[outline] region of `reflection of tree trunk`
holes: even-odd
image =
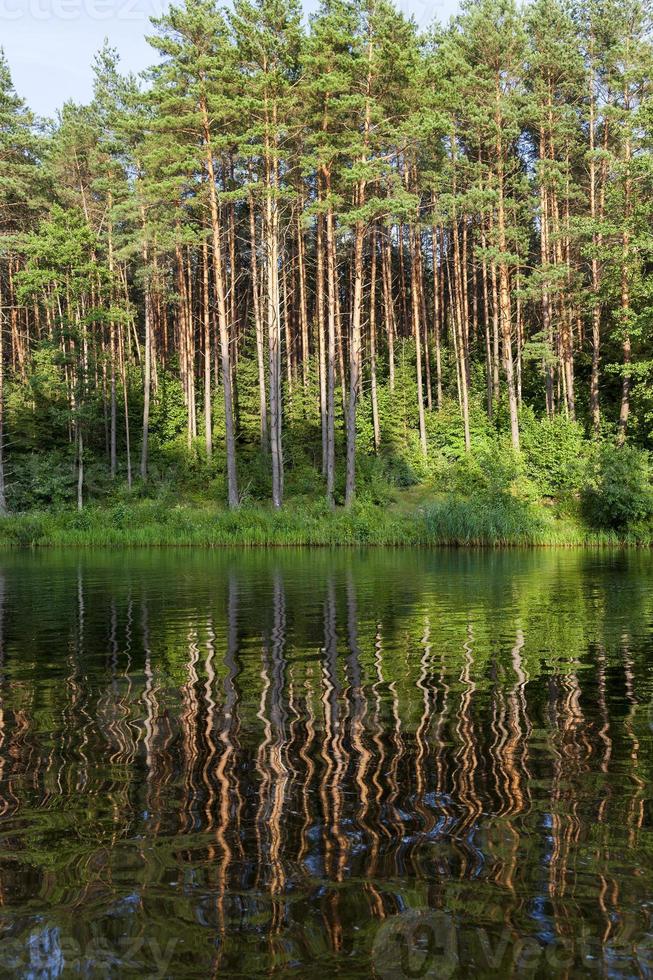
[[[4,709],[5,699],[5,600],[6,586],[4,573],[0,573],[0,817],[5,815],[9,807],[9,803],[4,794],[5,780],[5,768],[7,757],[5,750],[5,742],[6,738]],[[4,884],[0,880],[0,899],[4,900]]]
[[[336,594],[333,579],[329,578],[327,586],[324,608],[324,649],[322,702],[324,707],[325,735],[322,755],[325,765],[322,799],[325,831],[324,851],[326,872],[331,881],[342,881],[347,851],[347,840],[343,828],[343,813],[344,799],[342,782],[344,773],[341,723],[339,708],[340,687],[337,676]],[[340,909],[340,894],[334,889],[329,893],[327,924],[333,950],[339,952],[342,948],[342,921]]]
[[[282,857],[282,850],[284,838],[283,813],[289,776],[287,767],[284,762],[284,755],[287,745],[286,727],[287,717],[285,706],[285,674],[286,670],[285,649],[285,593],[282,579],[279,573],[275,571],[273,590],[273,625],[270,647],[271,660],[270,681],[270,716],[273,738],[270,748],[270,768],[274,775],[271,786],[272,791],[268,817],[270,830],[271,894],[280,895],[284,891],[286,878]]]
[[[217,871],[218,886],[217,901],[219,928],[222,936],[226,931],[224,902],[228,889],[228,876],[233,854],[231,838],[239,841],[238,827],[242,805],[238,782],[238,775],[234,768],[236,748],[235,735],[238,698],[236,679],[238,672],[237,658],[238,642],[237,622],[238,612],[238,587],[234,576],[230,574],[228,586],[226,649],[224,661],[227,671],[224,681],[224,693],[222,711],[223,720],[219,736],[221,751],[215,776],[220,788],[220,803],[216,835],[221,855]],[[232,817],[236,826],[232,828]]]
[[[432,716],[431,709],[431,700],[428,682],[431,670],[431,657],[432,645],[430,641],[430,623],[427,616],[421,641],[422,655],[420,659],[420,671],[416,686],[422,691],[422,712],[415,734],[416,751],[415,762],[416,789],[415,802],[415,808],[422,820],[424,834],[430,834],[435,824],[435,817],[432,809],[426,805],[424,800],[428,784],[428,753],[429,747],[427,737],[428,728]]]
[[[457,834],[463,841],[471,838],[482,809],[476,786],[478,765],[477,742],[471,709],[476,685],[472,676],[472,669],[474,664],[471,626],[468,626],[468,636],[464,646],[464,664],[460,676],[462,691],[456,729],[460,744],[456,757],[457,761],[457,796],[465,810],[457,830]],[[481,868],[465,868],[469,856],[476,864],[478,856],[474,848],[470,847],[463,852],[463,867],[460,874],[474,876]]]
[[[148,812],[153,813],[155,809],[154,795],[156,791],[154,758],[157,712],[158,708],[155,694],[154,679],[151,661],[151,654],[149,632],[149,614],[146,596],[143,597],[141,608],[141,620],[142,640],[145,657],[144,670],[145,684],[143,698],[146,708],[143,743],[145,748],[147,803]]]
[[[185,822],[183,826],[183,833],[190,833],[194,819],[194,805],[197,794],[195,780],[199,751],[198,743],[199,735],[200,703],[197,692],[198,680],[197,666],[199,662],[199,648],[196,628],[191,628],[187,636],[188,658],[186,665],[187,681],[182,689],[183,701],[183,709],[180,715],[180,721],[183,733],[184,755],[184,801],[181,809],[185,811]]]
[[[300,836],[300,842],[297,860],[297,864],[302,867],[311,846],[311,827],[316,822],[315,806],[314,801],[316,793],[314,782],[316,767],[312,757],[317,734],[316,729],[316,721],[313,708],[313,692],[312,676],[305,680],[304,708],[305,712],[305,738],[301,739],[301,725],[300,732],[299,756],[305,767],[305,772],[303,776],[301,790],[303,821]]]
[[[325,835],[324,845],[326,874],[332,879],[335,874],[334,853],[334,839],[337,840],[338,829],[337,764],[337,749],[339,718],[338,701],[339,689],[337,677],[337,647],[335,589],[333,581],[328,580],[324,608],[324,657],[322,669],[323,685],[322,704],[323,702],[325,732],[322,753],[325,769],[321,790]]]

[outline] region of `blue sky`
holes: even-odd
[[[8,60],[16,89],[34,111],[42,115],[53,115],[66,98],[84,103],[91,95],[91,66],[94,53],[102,46],[105,37],[119,50],[123,70],[140,71],[152,62],[153,53],[143,38],[150,28],[149,18],[162,12],[169,0],[0,0],[0,43]],[[457,0],[397,0],[397,4],[404,12],[414,15],[419,26],[426,27],[436,16],[441,20],[447,20],[457,7]],[[310,1],[304,4],[309,11],[313,5]]]

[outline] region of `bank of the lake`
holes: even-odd
[[[372,545],[399,546],[608,546],[631,545],[648,546],[653,539],[653,531],[645,525],[623,533],[592,528],[583,518],[581,510],[567,502],[544,500],[524,501],[507,494],[464,496],[460,494],[435,494],[423,487],[397,493],[391,502],[358,501],[350,508],[329,508],[325,502],[303,498],[289,499],[281,511],[260,503],[245,503],[235,512],[206,499],[126,499],[88,506],[81,510],[44,510],[10,515],[0,520],[0,547],[142,547],[199,546],[209,547],[348,546]]]

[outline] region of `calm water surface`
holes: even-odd
[[[35,978],[85,976],[256,977],[640,976],[653,976],[653,560],[646,554],[555,552],[290,552],[243,554],[165,552],[0,555],[0,975]]]

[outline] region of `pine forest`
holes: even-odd
[[[6,59],[0,62],[0,509],[7,514],[68,510],[82,528],[84,510],[111,501],[116,521],[132,501],[202,499],[226,509],[313,504],[318,515],[395,507],[402,494],[439,501],[441,521],[465,504],[518,510],[517,524],[557,509],[597,530],[646,536],[653,513],[648,457],[653,429],[653,58],[650,0],[535,0],[520,9],[510,0],[471,0],[451,22],[422,31],[387,0],[325,0],[308,19],[294,0],[237,0],[226,10],[207,0],[187,0],[151,23],[152,67],[140,77],[121,73],[119,53],[107,44],[96,56],[91,104],[65,103],[54,120],[38,119],[15,91]]]

